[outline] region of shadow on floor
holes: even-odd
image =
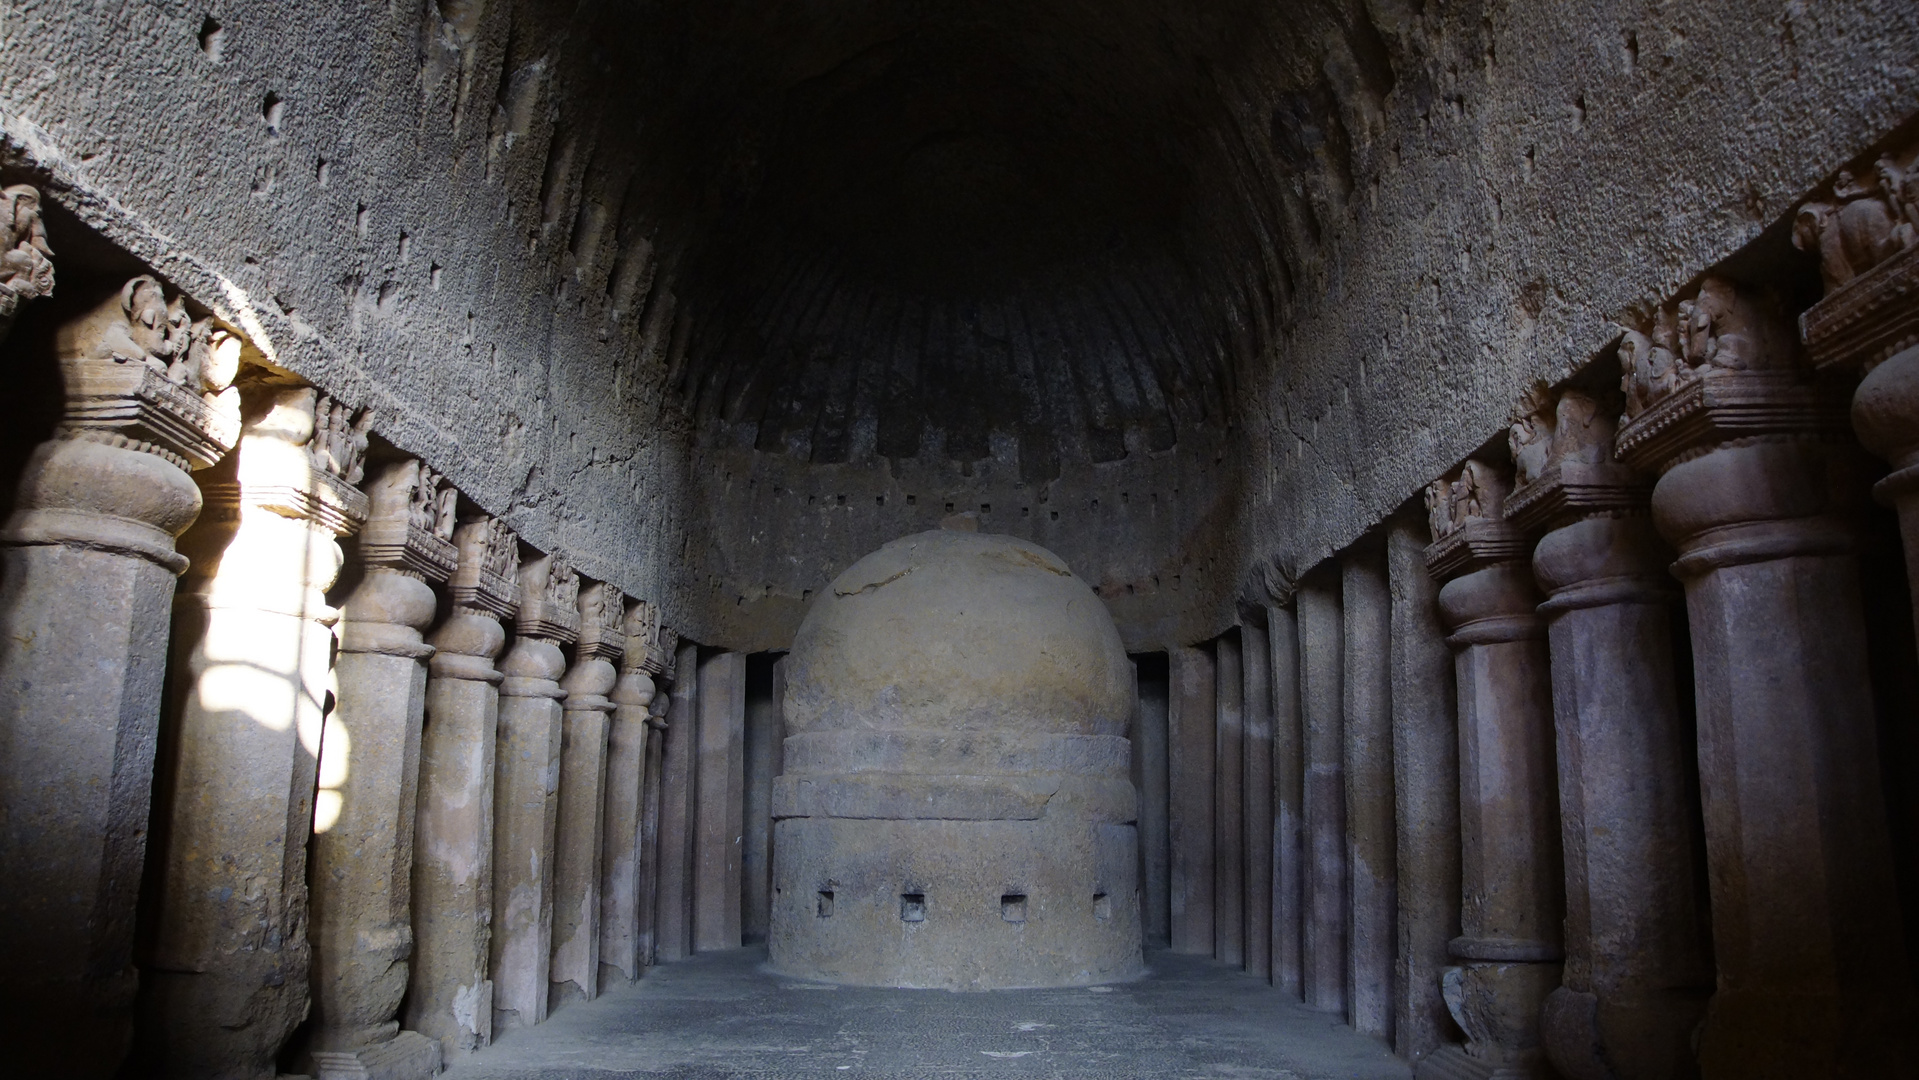
[[[1407,1080],[1411,1070],[1380,1041],[1356,1034],[1333,1018],[1290,1003],[1258,980],[1204,958],[1151,952],[1147,978],[1109,987],[969,993],[836,987],[793,980],[762,971],[766,950],[749,947],[655,968],[637,985],[564,1007],[537,1028],[506,1033],[492,1047],[453,1066],[446,1080],[619,1080],[630,1077],[718,1080],[722,1078],[1057,1078],[1067,1080],[1222,1077],[1256,1080]]]

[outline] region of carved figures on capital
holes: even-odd
[[[654,673],[656,669],[647,667],[649,655],[654,646],[658,625],[658,609],[647,601],[635,600],[628,604],[621,629],[624,640],[623,668],[630,670],[636,670]]]
[[[52,256],[40,210],[40,193],[32,185],[20,184],[0,189],[0,327],[11,320],[21,301],[51,295],[55,283]]]
[[[1696,294],[1660,308],[1647,329],[1628,329],[1618,347],[1627,418],[1636,417],[1702,379],[1729,373],[1792,373],[1796,356],[1788,324],[1775,297],[1739,287],[1725,278],[1710,275],[1701,282]]]
[[[365,563],[415,575],[427,581],[446,581],[458,563],[458,550],[454,542],[454,509],[459,494],[437,472],[413,458],[389,463],[379,471],[368,490],[371,510],[359,544],[359,556]]]
[[[580,659],[595,658],[617,661],[623,656],[626,648],[625,628],[626,614],[624,594],[616,586],[601,582],[578,589],[578,607],[580,622],[577,654]]]
[[[55,340],[67,401],[62,436],[110,442],[159,455],[188,470],[205,468],[220,460],[237,443],[241,427],[239,393],[232,385],[239,369],[242,344],[238,335],[211,319],[192,320],[183,297],[169,299],[160,280],[145,274],[134,277],[88,312],[56,328]]]
[[[449,590],[456,608],[499,618],[512,618],[518,610],[520,558],[518,537],[502,520],[488,515],[481,515],[458,523],[453,532],[453,540],[458,552],[457,565],[449,580]]]
[[[365,456],[369,443],[369,434],[373,421],[372,410],[361,409],[356,418],[351,408],[343,402],[321,395],[315,409],[315,432],[308,445],[314,468],[340,478],[349,484],[359,484],[363,477]]]
[[[1426,499],[1429,521],[1435,542],[1446,539],[1473,521],[1495,521],[1501,518],[1504,499],[1511,486],[1496,468],[1478,459],[1468,459],[1455,477],[1436,480],[1427,487]]]
[[[1438,479],[1427,487],[1426,504],[1433,541],[1425,553],[1429,571],[1436,579],[1444,580],[1474,566],[1516,558],[1525,553],[1524,535],[1504,520],[1504,504],[1512,488],[1510,479],[1496,466],[1479,458],[1467,459],[1455,476]]]
[[[1893,154],[1881,154],[1868,176],[1858,177],[1849,169],[1839,171],[1826,198],[1817,198],[1802,205],[1794,217],[1793,242],[1799,249],[1818,256],[1825,288],[1828,294],[1901,252],[1919,245],[1919,167],[1903,165]]]
[[[517,621],[518,631],[524,635],[546,638],[562,645],[577,641],[581,626],[579,607],[580,582],[577,572],[560,556],[538,555],[522,561],[518,581],[520,600]]]

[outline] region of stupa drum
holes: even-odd
[[[771,965],[786,974],[861,985],[979,989],[1092,984],[1131,977],[1141,972],[1135,792],[1130,780],[1127,726],[1134,699],[1131,667],[1104,603],[1051,552],[1011,537],[941,530],[898,539],[853,565],[812,605],[787,662],[785,773],[776,780],[774,882],[770,940]]]

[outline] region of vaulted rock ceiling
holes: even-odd
[[[1024,479],[1057,476],[1061,459],[1100,462],[1173,447],[1193,426],[1230,424],[1240,371],[1267,348],[1299,282],[1311,276],[1320,215],[1338,211],[1354,186],[1354,152],[1395,80],[1384,37],[1360,0],[1276,4],[1229,0],[1195,5],[1149,0],[989,0],[935,4],[793,0],[773,5],[711,4],[639,18],[604,12],[570,42],[607,94],[624,82],[648,85],[643,108],[606,111],[598,145],[637,139],[659,219],[678,224],[669,258],[686,318],[668,381],[703,439],[827,463],[878,456],[979,460],[1014,439]]]

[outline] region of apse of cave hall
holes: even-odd
[[[23,0],[0,4],[0,693],[0,1074],[35,1080],[569,1080],[574,1077],[1259,1077],[1326,1080],[1919,1080],[1919,7],[1907,0],[1214,0],[668,1],[660,0]]]

